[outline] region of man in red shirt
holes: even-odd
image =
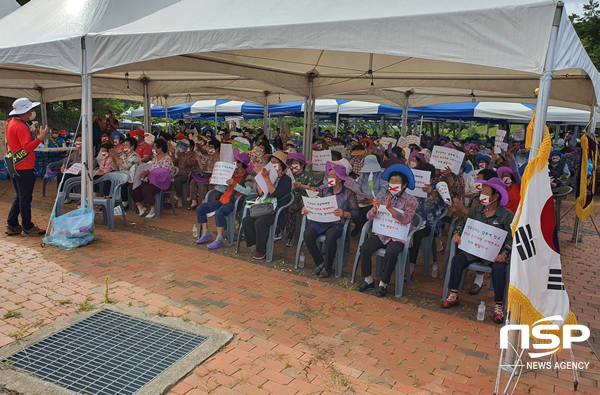
[[[105,116],[106,120],[105,124],[106,126],[106,131],[108,131],[109,135],[113,132],[118,129],[118,121],[115,119],[111,110],[106,110]]]
[[[151,160],[153,155],[152,148],[149,144],[145,142],[145,136],[144,131],[140,129],[136,129],[132,134],[134,138],[138,141],[138,145],[136,151],[136,152],[140,157],[142,162],[147,162]]]
[[[34,186],[36,179],[34,171],[35,159],[35,149],[48,135],[48,125],[40,130],[37,139],[30,129],[29,122],[36,118],[36,113],[34,107],[39,106],[38,102],[32,103],[28,98],[22,98],[15,101],[8,121],[6,134],[5,163],[14,187],[16,195],[7,219],[6,234],[10,236],[20,234],[25,237],[32,236],[44,236],[46,232],[33,225],[31,221],[31,205]],[[18,218],[20,214],[22,225],[20,225]]]

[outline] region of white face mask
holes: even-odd
[[[476,183],[475,186],[476,190],[478,191],[482,191],[482,184],[480,183]]]
[[[130,148],[123,148],[123,153],[128,154],[131,150]]]
[[[119,145],[120,144],[118,139],[115,139],[114,142],[115,145]]]
[[[481,194],[479,199],[480,199],[481,204],[485,205],[483,206],[487,206],[491,203],[490,198],[491,200],[491,196],[487,195]]]
[[[105,114],[105,118],[108,119],[109,118],[109,114]]]
[[[396,195],[400,193],[402,190],[402,184],[388,184],[389,190],[392,195]]]
[[[293,165],[292,164],[291,169],[294,173],[298,173],[300,171],[301,167],[300,165]]]
[[[75,146],[79,148],[82,147],[82,142],[75,142]]]
[[[214,155],[216,151],[215,149],[210,149],[208,152],[209,155]]]
[[[510,176],[506,176],[502,178],[503,181],[506,186],[508,186],[512,185],[513,182],[511,177]]]
[[[33,110],[31,117],[30,115],[30,120],[33,121],[36,117],[37,115],[35,110]]]
[[[411,161],[410,163],[410,167],[414,169],[415,168],[417,167],[417,163]]]
[[[335,186],[337,182],[337,179],[335,178],[328,178],[328,186],[331,187]]]
[[[100,152],[97,157],[97,160],[100,161],[104,159],[108,156],[108,153],[106,152]]]
[[[280,164],[273,164],[274,168],[277,172],[279,172],[281,168]]]
[[[52,134],[53,139],[54,138],[58,138],[58,134]]]
[[[485,169],[486,167],[486,163],[484,162],[480,162],[479,167],[479,169]]]
[[[153,156],[156,156],[157,155],[157,151],[156,150],[152,150]]]
[[[552,162],[557,163],[560,161],[560,157],[558,156],[553,156],[552,158]]]

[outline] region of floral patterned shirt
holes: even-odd
[[[442,212],[446,205],[439,194],[435,194],[437,195],[437,199],[433,199],[430,194],[425,198],[417,197],[418,205],[416,213],[420,215],[425,225],[429,226],[431,227],[436,220],[441,216]],[[441,233],[441,220],[437,224],[435,231],[438,238]],[[435,189],[435,185],[431,186]]]
[[[149,170],[150,171],[151,171],[157,168],[165,168],[169,170],[172,176],[174,175],[174,168],[173,164],[169,155],[166,155],[160,160],[159,161],[155,155],[150,162],[151,166]]]
[[[141,158],[136,152],[132,151],[127,154],[126,154],[121,151],[120,150],[119,155],[120,159],[121,157],[122,163],[118,165],[118,170],[121,171],[129,171],[130,168],[134,165],[142,163],[141,162]]]
[[[188,176],[190,172],[194,171],[194,170],[198,169],[197,154],[192,151],[188,151],[182,154],[179,154],[178,158],[176,158],[174,162],[178,166],[179,170],[178,176]]]
[[[303,172],[297,175],[294,175],[295,181],[300,183],[300,184],[312,187],[316,185],[315,181],[308,167],[309,166],[305,166]],[[292,188],[292,192],[294,196],[294,202],[302,202],[302,197],[307,196],[306,191],[302,189],[298,188]]]

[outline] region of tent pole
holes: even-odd
[[[311,117],[313,113],[314,109],[313,87],[313,83],[314,75],[309,73],[308,78],[308,95],[306,98],[304,108],[304,125],[303,148],[303,152],[307,160],[312,160],[312,155],[313,127]]]
[[[460,118],[459,120],[458,133],[457,131],[458,139],[460,140],[462,125],[462,118]]]
[[[340,121],[339,114],[339,110],[340,106],[339,103],[338,103],[336,115],[336,121],[335,132],[334,136],[336,137],[338,136],[339,124],[339,119]]]
[[[165,118],[166,122],[165,129],[165,133],[169,133],[168,131],[169,127],[168,116],[168,95],[165,95]]]
[[[356,136],[357,130],[357,120],[355,117],[354,122],[354,133]]]
[[[150,130],[150,113],[151,115],[150,108],[151,106],[150,99],[148,91],[148,78],[142,78],[143,87],[144,101],[144,132],[149,134]]]
[[[92,91],[91,76],[88,71],[87,55],[85,37],[81,38],[82,54],[82,145],[82,163],[84,166],[81,179],[81,202],[86,201],[91,209],[93,209],[93,180],[92,175],[93,167],[93,149],[92,126],[93,121],[92,116]]]
[[[380,130],[380,134],[383,134],[384,130],[384,128],[385,116],[381,116]]]
[[[536,114],[533,133],[533,137],[530,158],[534,158],[537,154],[541,145],[543,139],[546,122],[549,96],[551,81],[553,77],[554,60],[557,38],[559,27],[563,10],[563,3],[559,2],[555,13],[548,50],[543,73],[540,79],[540,83],[536,107]]]
[[[269,127],[268,106],[269,104],[268,97],[270,93],[269,91],[264,91],[265,101],[264,99],[263,118],[263,129],[264,133],[268,136],[269,140],[271,137],[271,132]]]
[[[406,93],[405,91],[405,104],[403,108],[402,117],[402,122],[401,135],[402,137],[406,137],[407,131],[407,125],[408,119],[407,121],[408,114],[409,102],[409,98],[412,93],[411,91],[407,91]]]
[[[490,136],[489,135],[490,125],[490,121],[488,121],[487,124],[486,137]]]
[[[47,107],[45,101],[44,102],[43,92],[44,88],[38,87],[37,89],[39,93],[40,106],[41,110],[42,123],[42,127],[48,126]]]

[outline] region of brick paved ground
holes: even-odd
[[[479,298],[461,294],[461,308],[447,312],[438,307],[443,285],[440,279],[425,278],[417,274],[413,283],[405,287],[405,297],[380,299],[353,291],[345,274],[343,279],[318,280],[310,276],[309,262],[303,271],[292,270],[292,250],[283,258],[279,242],[273,264],[251,262],[248,248],[237,256],[228,248],[214,253],[194,244],[191,234],[194,214],[180,209],[175,217],[167,212],[159,221],[129,216],[137,224],[125,228],[119,218],[114,232],[97,222],[98,240],[89,246],[68,252],[52,247],[40,248],[39,240],[4,236],[0,240],[0,316],[16,311],[21,316],[0,320],[0,346],[12,342],[17,331],[25,335],[90,305],[100,307],[104,298],[106,276],[110,276],[109,295],[119,303],[136,305],[153,312],[159,312],[235,333],[235,340],[175,386],[171,394],[278,394],[487,394],[492,394],[499,355],[499,327],[487,318],[484,324],[475,321],[475,304],[482,300],[491,305],[493,296],[487,285]],[[584,242],[577,247],[567,242],[571,233],[560,233],[565,281],[574,311],[580,322],[592,328],[594,345],[600,350],[599,238],[591,223],[585,223]],[[516,394],[572,393],[572,374],[569,370],[557,373],[544,371],[523,375]],[[576,360],[592,362],[588,372],[581,373],[579,393],[597,394],[600,365],[587,346],[575,346]],[[51,197],[41,198],[41,181],[35,195],[34,220],[42,226],[50,211]],[[0,184],[0,212],[7,213],[13,192],[3,180]],[[573,224],[573,210],[564,219],[563,230],[568,231]],[[574,202],[572,198],[564,203],[563,214],[567,212]],[[356,250],[355,242],[351,254],[352,261]],[[598,209],[594,218],[600,224]]]

